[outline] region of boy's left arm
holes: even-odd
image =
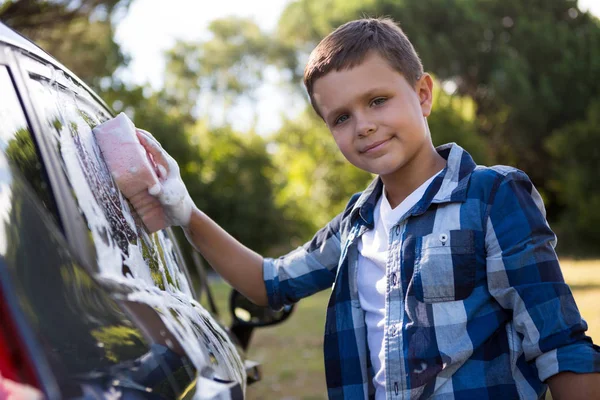
[[[588,325],[581,317],[569,287],[564,281],[554,247],[557,239],[546,221],[542,199],[525,173],[515,170],[506,176],[495,191],[487,220],[486,240],[488,289],[502,307],[511,311],[515,329],[522,335],[523,352],[528,362],[535,362],[540,380],[548,383],[555,399],[566,398],[595,398],[585,396],[586,393],[600,394],[600,350],[585,334]],[[573,397],[577,393],[583,397]]]
[[[549,378],[547,382],[550,388],[552,394],[553,400],[561,400],[565,399],[574,400],[588,400],[600,397],[600,373],[592,373],[578,374],[570,372],[562,372]]]

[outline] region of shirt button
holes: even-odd
[[[395,231],[396,235],[400,235],[400,230],[401,230],[400,226],[396,226],[395,229]]]
[[[398,281],[398,275],[395,271],[391,276],[391,284],[394,288],[397,285]]]
[[[423,361],[422,360],[419,367],[414,368],[413,372],[416,374],[420,374],[424,372],[427,368],[427,363]]]
[[[443,246],[444,245],[445,245],[448,239],[448,235],[444,233],[443,233],[439,235],[439,239]]]
[[[393,325],[389,327],[389,333],[392,337],[396,336],[398,330],[396,325]]]

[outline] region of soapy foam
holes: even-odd
[[[52,132],[58,141],[66,172],[82,211],[85,216],[95,245],[99,270],[99,278],[123,284],[131,289],[130,300],[146,304],[154,308],[169,331],[176,337],[199,372],[208,377],[241,382],[245,392],[245,370],[233,343],[205,309],[193,299],[185,276],[178,267],[170,239],[162,231],[148,236],[143,229],[138,228],[121,193],[116,190],[103,163],[86,121],[81,118],[81,114],[85,109],[88,120],[92,116],[94,124],[100,122],[95,119],[98,110],[91,106],[93,100],[85,97],[86,93],[79,91],[84,97],[75,103],[73,96],[57,93],[57,89],[38,81],[48,104],[57,104],[60,111],[58,117],[63,128]],[[164,291],[157,287],[143,254],[140,240],[149,245],[152,250],[151,256],[159,264]],[[138,233],[137,237],[127,237],[128,242],[124,249],[113,237],[118,229],[126,226]],[[123,264],[129,267],[133,275],[123,276],[121,269]],[[65,126],[66,121],[77,121],[78,128]],[[153,242],[162,246],[163,254],[162,258]],[[93,191],[89,182],[95,182]],[[87,173],[82,172],[84,168],[88,168]]]
[[[158,183],[148,189],[149,194],[154,196],[158,195],[161,191],[161,187],[160,183]]]
[[[129,295],[128,300],[140,302],[152,306],[157,312],[165,325],[174,335],[186,352],[197,370],[207,378],[229,381],[237,381],[245,385],[245,371],[241,360],[236,352],[229,351],[227,335],[218,325],[212,323],[212,316],[194,300],[177,292],[168,294],[156,288],[140,288]],[[200,340],[204,346],[199,346],[195,343]],[[215,358],[220,354],[226,356],[221,358]],[[235,364],[238,368],[229,368]],[[212,369],[206,369],[209,365]]]
[[[0,172],[1,176],[0,181],[0,204],[7,205],[12,203],[12,174],[10,171],[10,166],[5,158],[0,158]],[[10,207],[5,206],[0,208],[0,220],[8,226],[11,218],[10,215],[12,211]],[[10,241],[6,240],[5,234],[5,230],[0,230],[0,254],[6,254],[7,246]]]
[[[140,203],[149,204],[150,192],[159,193],[160,184],[152,158],[145,150],[137,137],[135,126],[123,112],[117,116],[97,126],[93,130],[97,142],[102,151],[105,160],[118,186],[138,211],[147,228],[152,232],[165,228],[168,224],[161,206],[156,202],[152,208],[140,208]]]
[[[168,170],[160,163],[157,165],[158,173],[162,181],[162,189],[157,197],[164,206],[165,213],[168,217],[170,223],[174,225],[183,226],[188,225],[194,204],[188,193],[187,189],[181,178],[179,166],[173,158],[165,152],[157,141],[152,136],[149,132],[139,130],[145,144],[150,147],[150,153],[157,155],[162,161],[168,163]]]
[[[165,167],[163,165],[159,164],[158,163],[157,167],[159,171],[161,177],[165,177],[167,176],[167,172]]]
[[[73,139],[69,133],[61,134],[60,141],[62,157],[68,177],[77,194],[78,203],[83,213],[86,217],[95,245],[98,264],[104,267],[105,271],[110,275],[121,274],[121,255],[111,235],[105,235],[104,232],[110,232],[109,223],[103,211],[96,201],[92,192],[88,184],[82,168],[81,168],[77,150]]]

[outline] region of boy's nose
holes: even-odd
[[[356,125],[357,131],[358,136],[368,136],[373,133],[377,130],[377,125],[375,122],[368,118],[359,118]]]

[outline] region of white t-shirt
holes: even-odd
[[[437,174],[435,174],[412,193],[400,204],[392,210],[385,194],[385,188],[374,210],[374,229],[368,231],[363,234],[358,245],[359,254],[358,263],[358,292],[360,304],[365,313],[365,321],[367,329],[367,341],[374,373],[373,383],[376,390],[376,400],[385,400],[386,394],[385,352],[383,344],[385,323],[385,297],[387,281],[386,264],[388,256],[389,232],[398,220],[421,199],[427,188]]]

